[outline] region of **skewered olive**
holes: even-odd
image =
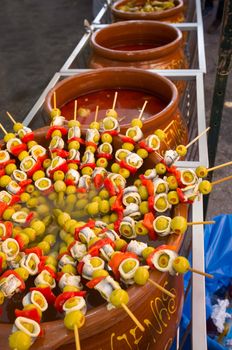
[[[142,255],[145,260],[149,257],[150,254],[154,252],[155,248],[151,247],[147,247],[142,251]]]
[[[163,163],[159,163],[155,165],[157,166],[155,167],[157,174],[162,175],[164,175],[166,172],[166,167]]]
[[[124,248],[127,244],[127,242],[123,239],[119,238],[121,239],[116,239],[115,242],[115,250],[117,251],[121,251],[123,247]]]
[[[148,279],[149,279],[149,273],[147,268],[143,267],[138,267],[138,268],[135,273],[134,278],[135,283],[139,285],[144,285],[146,284]]]
[[[116,213],[112,213],[110,216],[110,222],[113,223],[117,221],[118,219],[118,214]]]
[[[157,218],[155,224],[155,228],[159,231],[163,231],[167,229],[169,222],[164,216],[161,216]]]
[[[97,122],[93,121],[92,123],[91,121],[89,128],[91,129],[95,129],[99,130],[100,128],[100,124]]]
[[[0,177],[0,187],[5,187],[12,181],[11,177],[7,175],[4,175]]]
[[[133,151],[134,149],[134,145],[133,144],[129,142],[126,142],[122,144],[122,149],[125,149],[129,151]]]
[[[120,168],[119,170],[119,174],[122,176],[126,179],[130,177],[130,171],[128,169],[124,168]]]
[[[177,205],[179,203],[179,199],[178,195],[176,191],[170,191],[167,196],[168,202],[173,205]]]
[[[80,328],[84,325],[85,321],[85,317],[83,313],[79,310],[77,310],[67,313],[66,314],[64,319],[64,323],[67,329],[68,328],[70,330],[74,330],[75,325],[76,326],[79,328]]]
[[[148,229],[144,226],[142,221],[138,221],[140,222],[136,222],[135,226],[135,230],[137,235],[147,235],[148,233]]]
[[[138,126],[141,130],[143,126],[143,125],[142,121],[140,119],[136,118],[131,121],[131,126],[133,127]]]
[[[114,173],[119,173],[120,167],[120,165],[116,163],[113,163],[111,166],[111,171]]]
[[[176,216],[172,219],[171,224],[171,229],[174,233],[179,234],[184,234],[187,229],[187,220],[182,216]]]
[[[172,175],[168,176],[166,180],[168,184],[170,190],[174,190],[178,187],[178,183],[176,177]]]
[[[31,344],[31,338],[29,335],[22,331],[18,331],[11,333],[11,335],[9,337],[9,345],[10,349],[16,350],[14,349],[21,350],[27,350],[30,348]]]
[[[161,129],[157,129],[156,131],[155,129],[154,135],[156,135],[162,142],[166,137],[166,133]]]
[[[182,274],[187,272],[189,269],[190,265],[188,259],[186,259],[186,258],[182,256],[178,256],[173,262],[172,267],[173,265],[174,270],[178,273]]]
[[[69,120],[68,123],[68,128],[71,128],[75,126],[80,127],[80,122],[77,120]]]
[[[16,133],[20,130],[24,128],[22,127],[24,127],[22,123],[15,123],[13,127],[13,129]]]
[[[149,212],[149,208],[148,203],[147,201],[142,201],[139,206],[139,209],[142,215],[144,215]]]
[[[101,135],[101,139],[102,143],[107,142],[108,143],[112,143],[113,139],[111,135],[107,133],[105,133]]]
[[[71,149],[79,150],[80,146],[80,143],[78,141],[74,140],[75,141],[71,141],[68,145],[68,149],[70,150]]]
[[[86,209],[87,212],[91,217],[96,216],[98,215],[99,211],[99,203],[97,202],[94,202],[87,204]]]
[[[198,190],[199,188],[200,193],[205,194],[203,195],[209,194],[212,190],[212,184],[207,180],[203,180],[199,185]]]
[[[137,154],[143,159],[147,158],[148,157],[148,153],[147,150],[141,148],[137,150]]]
[[[97,160],[96,164],[98,168],[99,167],[107,168],[108,164],[108,162],[106,158],[101,157]]]
[[[195,173],[196,171],[196,175],[200,178],[204,178],[208,175],[208,171],[206,167],[202,166],[198,166],[200,167],[197,167]]]
[[[17,169],[17,166],[14,164],[7,164],[5,168],[5,171],[6,175],[10,175],[14,172],[13,171]]]
[[[122,304],[127,304],[129,300],[129,298],[128,294],[125,290],[121,289],[117,289],[113,291],[110,296],[110,302],[116,307],[121,307]]]
[[[106,200],[101,200],[101,202],[99,204],[99,209],[100,213],[105,214],[107,214],[110,210],[110,206],[108,201]]]
[[[63,266],[61,270],[63,273],[75,274],[74,275],[76,274],[76,269],[73,265],[69,264],[67,264]]]
[[[146,186],[142,185],[141,184],[138,188],[138,191],[140,196],[142,200],[143,201],[148,199],[148,192]]]
[[[87,166],[86,166],[81,170],[82,174],[83,175],[87,175],[91,176],[93,172],[93,169],[91,167]]]
[[[98,270],[93,271],[92,278],[105,277],[109,275],[109,274],[106,270],[100,269]]]
[[[176,148],[176,151],[180,157],[184,157],[187,153],[187,149],[186,146],[182,145],[178,145]]]
[[[15,212],[15,209],[12,207],[8,207],[4,212],[2,215],[2,218],[7,221],[8,220],[10,220],[12,216]]]

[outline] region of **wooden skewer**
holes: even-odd
[[[173,298],[177,297],[172,293],[170,292],[166,289],[151,279],[149,277],[148,281],[152,284],[158,289],[162,291],[164,293]]]
[[[171,126],[174,122],[174,120],[172,120],[166,127],[163,131],[166,132]]]
[[[74,119],[76,122],[77,114],[77,100],[75,100],[74,105]]]
[[[148,102],[147,99],[144,103],[139,116],[138,119],[141,119],[145,109]]]
[[[13,123],[14,124],[16,124],[16,121],[11,114],[7,111],[6,113],[9,118]]]
[[[143,326],[135,316],[130,310],[127,306],[126,304],[122,303],[121,305],[123,308],[131,318],[134,322],[139,328],[143,333],[145,330],[145,328]]]
[[[53,106],[55,110],[56,108],[56,93],[54,90],[53,97]]]
[[[218,184],[223,183],[221,182],[227,181],[231,179],[232,179],[232,175],[230,175],[230,176],[222,178],[222,179],[217,180],[213,182],[211,182],[211,184],[212,186]]]
[[[224,167],[230,165],[232,165],[232,161],[231,161],[229,162],[228,162],[215,166],[211,168],[206,169],[208,170],[208,172],[216,170]]]
[[[0,127],[5,134],[7,134],[7,132],[5,128],[4,128],[2,124],[0,124]]]
[[[213,278],[215,277],[211,274],[203,272],[193,268],[189,267],[189,270],[194,273],[196,273],[209,278]]]
[[[118,94],[118,92],[115,92],[114,98],[113,102],[112,109],[115,110],[116,103]]]
[[[94,120],[95,123],[97,120],[99,108],[99,107],[97,104],[96,108]]]
[[[79,333],[77,325],[75,323],[74,330],[75,340],[76,346],[76,350],[81,350],[80,344]]]
[[[123,121],[126,117],[125,116],[121,118],[120,117],[119,122]]]
[[[208,128],[207,128],[196,137],[188,144],[187,143],[186,148],[188,148],[194,143],[202,136],[206,133],[207,133],[210,128],[209,126]]]
[[[215,224],[215,221],[201,221],[197,222],[188,222],[187,224],[188,226],[197,225],[213,224]]]

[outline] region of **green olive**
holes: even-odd
[[[101,135],[101,139],[102,143],[107,142],[108,143],[112,143],[113,139],[111,135],[109,133],[105,133]]]
[[[98,215],[99,211],[99,203],[97,202],[94,202],[87,204],[86,209],[87,212],[91,217],[96,216]]]
[[[99,197],[102,199],[107,200],[105,199],[109,199],[109,194],[108,190],[104,189],[102,189],[99,193]]]
[[[155,224],[155,229],[157,229],[159,231],[164,231],[168,228],[169,222],[169,220],[163,216],[161,216],[157,218]]]
[[[11,333],[9,337],[9,345],[10,349],[16,350],[27,350],[31,347],[32,341],[31,337],[29,335],[22,331],[16,331],[12,333]]]
[[[173,175],[169,175],[171,176],[168,176],[166,180],[168,184],[170,190],[174,190],[178,187],[178,183],[176,177]]]
[[[166,166],[162,163],[158,163],[155,168],[157,173],[157,174],[162,175],[164,175],[166,172]]]
[[[174,233],[179,234],[184,234],[187,229],[187,220],[182,216],[176,216],[172,219],[171,224],[171,229]]]
[[[164,253],[160,255],[158,259],[158,260],[157,264],[158,262],[159,267],[164,268],[166,268],[168,265],[170,258],[168,254]]]
[[[164,183],[160,183],[157,187],[156,189],[156,193],[158,194],[161,193],[165,193],[166,191],[166,187]]]
[[[148,157],[148,153],[147,150],[141,148],[137,150],[137,154],[143,159],[147,158]]]
[[[154,252],[155,248],[151,247],[147,247],[142,251],[142,255],[145,261],[149,256],[150,254]]]
[[[136,118],[131,121],[131,126],[133,127],[138,126],[141,130],[143,126],[142,120],[141,122],[141,119]]]
[[[143,236],[148,234],[148,229],[144,226],[142,221],[138,221],[137,223],[136,221],[135,227],[135,231],[137,235],[141,235]]]
[[[125,290],[121,289],[117,289],[112,292],[110,296],[110,302],[111,302],[113,306],[117,307],[121,307],[122,304],[127,304],[129,302],[129,298],[128,294]]]
[[[156,129],[154,133],[162,142],[166,137],[166,136],[165,132],[161,129],[157,129],[157,131]]]
[[[148,192],[146,186],[142,185],[141,184],[138,188],[138,191],[140,196],[143,202],[144,201],[148,199]]]
[[[172,205],[177,205],[179,203],[179,199],[178,195],[176,191],[170,191],[167,196],[167,198],[168,202]]]
[[[116,163],[113,163],[111,166],[111,171],[114,173],[118,173],[120,169],[120,165]]]
[[[199,188],[199,192],[203,194],[204,195],[205,195],[209,194],[212,190],[212,185],[209,181],[205,180],[203,180],[199,185],[198,190]]]
[[[84,325],[85,321],[85,317],[83,313],[79,310],[77,310],[67,313],[64,319],[64,324],[68,330],[74,330],[75,325],[76,326],[79,328],[80,328]]]
[[[119,174],[125,178],[126,179],[130,177],[130,171],[129,170],[124,168],[120,168],[119,170]]]
[[[148,203],[147,201],[142,201],[139,206],[140,213],[143,215],[144,215],[149,212],[149,208]]]
[[[162,197],[161,197],[157,199],[155,203],[155,205],[157,209],[158,210],[162,211],[166,209],[167,207],[167,203],[166,198]]]
[[[142,186],[142,183],[140,179],[138,179],[134,181],[134,186],[139,187],[141,184]]]
[[[110,206],[108,201],[106,200],[101,200],[101,202],[99,204],[99,210],[101,214],[107,214],[110,210]]]
[[[149,272],[147,268],[143,267],[138,267],[138,268],[135,273],[134,278],[135,283],[139,285],[145,285],[147,282],[149,278]]]
[[[173,262],[172,267],[173,265],[174,270],[178,273],[182,274],[187,272],[189,270],[190,266],[189,262],[186,258],[182,256],[178,256]]]
[[[133,151],[134,149],[134,145],[133,144],[129,142],[126,142],[122,144],[122,149],[125,149],[129,151]]]
[[[196,171],[196,175],[200,178],[204,178],[208,175],[208,171],[206,167],[202,166],[198,166],[200,167],[197,167],[195,173]]]
[[[99,167],[107,168],[108,164],[108,162],[106,158],[101,157],[97,160],[96,164],[98,168]]]
[[[116,239],[115,242],[115,250],[117,251],[121,251],[123,247],[124,248],[127,244],[127,242],[125,240],[121,239]]]
[[[178,145],[176,148],[176,151],[180,157],[184,157],[187,153],[187,149],[186,146],[182,145]]]
[[[125,263],[124,261],[121,266],[124,272],[127,273],[134,269],[135,265],[136,267],[136,262],[134,260],[130,259],[126,259]]]
[[[92,277],[93,279],[96,278],[101,277],[105,277],[109,275],[109,274],[106,270],[101,269],[93,271]]]

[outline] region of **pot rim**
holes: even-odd
[[[171,97],[165,108],[158,113],[151,116],[143,122],[145,130],[147,124],[158,119],[162,119],[163,121],[167,121],[170,116],[178,109],[178,105],[179,99],[178,92],[176,86],[167,78],[156,73],[136,68],[110,67],[112,68],[105,68],[93,70],[69,77],[61,81],[54,86],[47,95],[45,99],[44,104],[45,110],[49,115],[52,109],[54,91],[56,91],[57,99],[57,106],[62,107],[66,103],[73,100],[79,96],[70,96],[69,100],[63,101],[63,104],[59,104],[59,89],[61,92],[65,85],[68,89],[72,84],[72,82],[78,81],[80,78],[85,79],[91,78],[94,82],[94,78],[102,76],[107,73],[112,75],[111,79],[115,81],[115,86],[109,87],[116,90],[122,88],[131,89],[139,91],[144,91],[145,89],[148,93],[155,94],[149,87],[147,88],[141,87],[141,80],[143,76],[151,81],[155,79],[159,82],[165,83],[171,93]],[[138,77],[136,86],[130,83],[130,80],[124,78],[128,75],[135,75]],[[101,87],[93,89],[87,93],[99,91],[110,88],[103,84]],[[131,125],[128,123],[126,124],[121,124],[122,129],[128,128]],[[120,79],[127,82],[122,85],[122,82],[118,81]],[[88,127],[85,123],[81,127],[86,128]],[[84,92],[78,95],[84,95],[88,92]],[[158,87],[156,93],[160,96],[158,93]]]
[[[116,2],[111,6],[111,10],[114,15],[119,18],[128,19],[128,15],[131,19],[141,18],[139,19],[154,19],[158,20],[167,18],[176,15],[183,10],[184,10],[184,4],[183,0],[174,0],[177,4],[174,8],[168,9],[164,11],[160,11],[143,13],[138,13],[129,12],[122,11],[117,9],[118,6],[128,2],[128,0],[120,0]]]
[[[157,59],[161,57],[166,56],[175,51],[179,48],[182,42],[182,32],[177,28],[169,24],[157,21],[132,20],[128,21],[117,22],[112,24],[95,32],[91,37],[90,43],[96,53],[106,58],[115,60],[124,61],[136,61],[153,59]],[[149,26],[150,32],[154,33],[154,39],[158,38],[157,37],[157,32],[165,31],[171,34],[175,34],[175,38],[171,41],[166,44],[156,47],[150,49],[140,50],[132,50],[134,51],[127,50],[113,49],[103,46],[103,44],[99,43],[99,37],[103,34],[108,32],[110,38],[114,38],[114,32],[117,36],[117,32],[121,31],[121,38],[126,39],[131,33],[137,32],[144,28],[147,29]],[[124,30],[127,29],[126,35],[124,35]],[[146,34],[142,35],[146,40]],[[129,42],[129,37],[127,42],[125,39],[125,44]]]

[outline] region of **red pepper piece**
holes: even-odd
[[[153,222],[155,218],[153,214],[154,213],[149,212],[144,215],[143,224],[148,230],[148,234],[151,240],[155,240],[157,238],[153,227]]]
[[[97,156],[97,158],[102,158],[100,157],[107,159],[107,160],[111,160],[113,158],[112,154],[106,153],[98,153]]]
[[[133,144],[134,146],[136,144],[136,140],[135,142],[132,138],[125,136],[121,136],[121,140],[124,142]]]
[[[91,146],[95,148],[96,151],[97,148],[97,144],[93,142],[90,141],[86,142],[88,141],[85,142],[86,147]]]
[[[0,255],[0,273],[2,273],[3,269],[3,259]]]
[[[19,245],[20,250],[24,250],[23,249],[25,245],[25,244],[22,238],[18,233],[14,238],[18,243]]]
[[[50,139],[52,134],[54,131],[59,130],[61,132],[62,136],[66,135],[68,131],[67,129],[61,126],[51,126],[48,131],[46,135],[46,139]]]
[[[85,144],[85,141],[81,138],[75,137],[73,137],[66,142],[69,143],[73,141],[77,141],[81,144]]]
[[[0,163],[0,169],[4,169],[8,164],[15,164],[16,162],[16,160],[15,159],[11,159],[5,162]]]
[[[80,167],[80,169],[84,169],[83,168],[88,166],[89,167],[93,169],[97,166],[96,165],[95,163],[85,163],[87,164],[82,164]]]
[[[50,171],[50,176],[52,177],[54,173],[55,172],[59,170],[63,171],[65,173],[67,172],[69,168],[68,167],[67,162],[65,162],[60,165],[51,170]]]
[[[15,316],[17,317],[21,317],[19,316],[31,319],[37,322],[38,323],[40,323],[41,319],[39,312],[36,308],[35,306],[34,308],[27,310],[23,310],[15,309]]]
[[[176,189],[180,202],[183,203],[185,203],[192,204],[194,201],[190,199],[186,199],[184,194],[182,190],[179,188]]]
[[[3,241],[12,236],[13,224],[11,222],[7,221],[5,221],[4,224],[6,229],[6,233],[4,237],[2,237],[2,239]]]
[[[30,212],[27,216],[26,219],[26,224],[29,224],[34,217],[35,213],[34,215],[34,212]]]
[[[139,177],[140,177],[142,184],[143,185],[146,187],[148,192],[149,196],[154,196],[154,185],[152,181],[153,180],[151,180],[144,178],[144,175],[140,175]]]
[[[148,205],[149,211],[154,212],[154,196],[149,196],[148,199]]]
[[[26,144],[29,142],[34,140],[34,132],[30,132],[26,134],[21,138],[21,141]]]
[[[0,169],[0,177],[1,177],[5,175],[5,169]]]
[[[138,260],[139,260],[137,255],[135,253],[129,252],[124,252],[126,253],[121,252],[117,252],[112,258],[109,262],[109,266],[110,266],[113,272],[116,279],[119,280],[120,278],[120,274],[118,270],[119,268],[119,266],[125,259],[130,258],[134,258]]]
[[[17,193],[16,195],[12,195],[11,202],[10,200],[9,206],[13,206],[15,204],[20,201],[20,197]]]
[[[80,274],[78,275],[82,275],[83,268],[85,263],[82,261],[80,261],[77,266],[77,272]]]
[[[41,248],[37,247],[32,247],[34,248],[28,248],[24,250],[25,254],[29,255],[31,253],[35,253],[40,259],[43,255],[43,253]]]
[[[37,291],[41,292],[49,304],[53,304],[55,302],[56,298],[56,297],[53,293],[50,287],[49,286],[44,288],[36,287],[30,288],[30,291]]]
[[[98,241],[94,243],[89,247],[88,254],[90,254],[92,256],[99,256],[100,252],[100,249],[106,245],[109,244],[111,245],[113,249],[115,248],[115,244],[110,238],[106,237],[106,238],[101,239]]]
[[[28,180],[20,181],[19,183],[20,187],[25,187],[33,182],[32,181],[31,179],[26,179]]]
[[[104,181],[104,176],[103,176],[100,174],[96,174],[93,180],[94,180],[94,184],[97,189],[98,189],[103,185]]]
[[[28,171],[27,172],[28,177],[32,177],[35,172],[41,169],[42,169],[41,164],[38,160],[35,165]]]
[[[104,185],[105,187],[108,191],[110,195],[111,196],[112,196],[116,195],[116,191],[112,182],[109,178],[105,178],[107,179],[104,179]]]
[[[79,187],[81,188],[76,188],[76,192],[79,193],[86,193],[87,191],[87,189],[83,187]]]
[[[119,132],[115,130],[110,130],[112,131],[106,131],[101,134],[101,135],[106,134],[108,134],[112,136],[116,136],[120,133]]]
[[[26,151],[27,149],[27,145],[23,143],[16,146],[12,147],[11,147],[10,151],[13,155],[17,157],[22,151]]]
[[[120,167],[123,168],[128,169],[131,174],[135,174],[138,169],[135,167],[131,166],[126,163],[126,161],[122,160],[119,162]]]
[[[152,153],[153,152],[153,148],[152,148],[148,146],[147,145],[145,141],[140,141],[139,143],[139,147],[145,149],[148,153]]]
[[[0,217],[2,217],[2,215],[7,208],[8,206],[5,202],[1,202],[0,200]]]
[[[67,158],[69,156],[69,152],[65,150],[57,148],[55,148],[51,150],[52,153],[56,153],[56,156],[59,156],[63,158]]]
[[[99,276],[101,277],[97,277],[86,283],[86,286],[91,289],[92,289],[100,282],[107,277],[105,276]]]
[[[63,310],[63,305],[67,300],[76,296],[84,297],[86,294],[86,292],[84,291],[80,291],[78,292],[64,292],[59,295],[56,299],[55,302],[55,309],[56,307],[57,311],[62,312]]]

